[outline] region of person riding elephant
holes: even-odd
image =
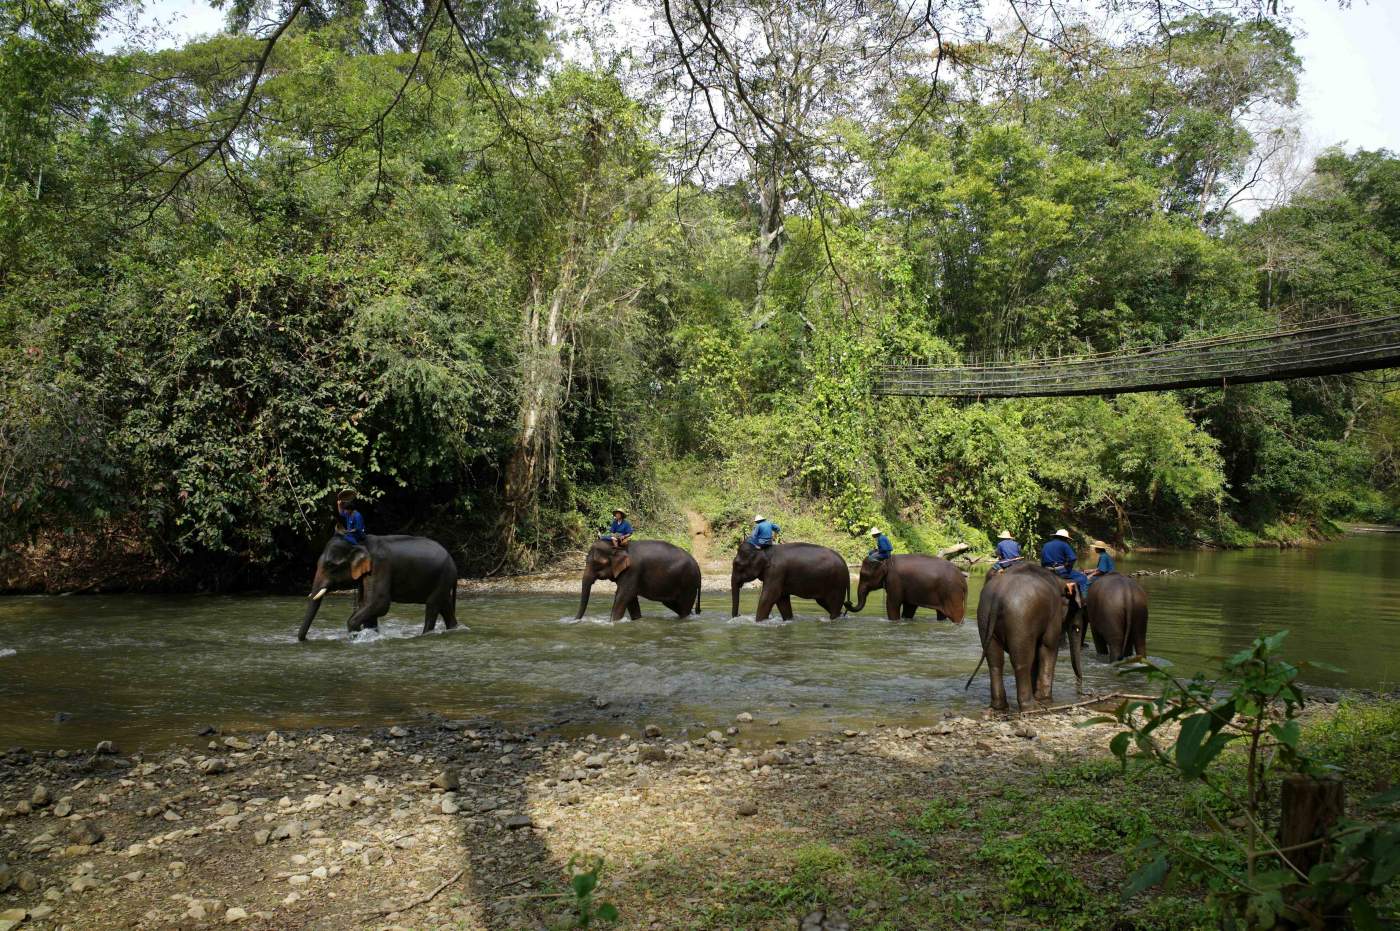
[[[1096,578],[1116,571],[1116,564],[1111,554],[1108,544],[1100,540],[1096,540],[1090,545],[1097,555],[1097,563],[1095,568],[1086,573],[1086,588],[1092,585]]]
[[[913,618],[918,608],[923,607],[935,610],[940,620],[947,619],[956,624],[963,624],[967,594],[967,581],[962,572],[946,559],[918,554],[898,554],[882,560],[868,556],[862,563],[858,583],[858,604],[846,604],[847,611],[857,613],[863,610],[869,592],[884,588],[887,619]]]
[[[814,599],[833,619],[839,617],[849,595],[850,581],[849,568],[839,553],[827,547],[806,543],[774,544],[762,549],[747,539],[740,544],[732,565],[732,617],[738,617],[741,588],[749,581],[759,578],[763,583],[755,616],[756,621],[766,621],[775,605],[785,621],[793,618],[791,596]]]
[[[756,515],[753,519],[754,528],[748,538],[748,542],[756,548],[764,550],[768,549],[774,545],[781,529],[777,524],[761,515]]]
[[[605,533],[600,536],[600,540],[610,540],[615,546],[626,547],[630,541],[634,531],[633,527],[628,520],[625,510],[618,508],[612,511],[613,519]]]
[[[592,585],[600,578],[617,583],[610,619],[616,623],[626,612],[634,620],[641,616],[639,597],[661,602],[681,617],[700,612],[701,573],[698,563],[688,552],[667,542],[654,540],[640,540],[621,547],[605,539],[595,541],[588,553],[582,578],[581,598],[576,618],[583,618],[589,601]]]
[[[893,553],[893,545],[886,535],[878,528],[871,528],[870,535],[873,539],[875,545],[866,558],[881,561],[888,559]]]
[[[1095,650],[1100,655],[1108,654],[1109,660],[1115,662],[1131,657],[1146,657],[1146,640],[1148,620],[1148,596],[1142,586],[1133,578],[1112,571],[1100,576],[1090,588],[1085,600],[1086,628],[1092,631]]]
[[[337,532],[341,534],[345,540],[353,545],[363,545],[366,535],[365,524],[363,516],[356,506],[357,498],[354,489],[346,489],[337,496],[337,509],[338,521]]]
[[[1082,600],[1087,587],[1087,576],[1075,568],[1077,556],[1070,542],[1070,537],[1067,530],[1059,528],[1041,548],[1041,565],[1049,569],[1061,578],[1075,582]]]
[[[1052,700],[1054,675],[1060,642],[1068,624],[1072,665],[1076,678],[1082,683],[1081,657],[1080,606],[1076,589],[1066,585],[1054,572],[1023,562],[1001,573],[989,577],[979,599],[977,614],[979,635],[989,671],[992,709],[1002,711],[1009,709],[1004,683],[1003,668],[1005,655],[1010,654],[1016,685],[1018,709],[1024,712],[1032,700],[1048,705]]]
[[[995,547],[995,552],[997,559],[993,564],[993,568],[999,571],[1003,571],[1023,559],[1021,547],[1009,531],[1004,530],[999,534],[998,541]]]
[[[454,560],[445,548],[429,538],[401,535],[365,535],[361,544],[354,544],[338,533],[328,541],[319,557],[306,610],[297,639],[303,642],[327,591],[361,588],[355,609],[347,621],[347,629],[353,634],[364,627],[376,628],[392,602],[425,604],[423,633],[432,632],[440,616],[448,629],[456,628],[455,607],[458,574]]]

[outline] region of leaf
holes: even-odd
[[[571,880],[571,885],[577,897],[581,898],[589,894],[596,887],[597,881],[597,875],[595,870],[583,873],[575,874]]]
[[[1182,722],[1175,748],[1175,756],[1178,767],[1184,772],[1192,771],[1203,742],[1210,732],[1211,716],[1202,712],[1187,718]]]
[[[599,919],[609,922],[616,922],[619,918],[619,912],[617,908],[610,903],[604,903],[597,908],[595,914]]]
[[[1128,748],[1133,736],[1131,732],[1123,731],[1114,736],[1110,743],[1109,748],[1112,753],[1126,766],[1126,756]]]
[[[1400,803],[1400,786],[1396,786],[1371,797],[1362,802],[1362,806],[1368,808],[1382,807],[1393,804]]]
[[[1281,724],[1275,723],[1269,727],[1269,733],[1282,744],[1295,749],[1301,734],[1301,728],[1299,722],[1295,719],[1291,719]]]
[[[1158,857],[1141,867],[1130,877],[1129,881],[1122,894],[1123,898],[1130,898],[1161,882],[1170,870],[1170,864],[1164,855]]]
[[[1385,927],[1373,905],[1365,897],[1358,897],[1352,901],[1350,911],[1351,916],[1358,931],[1381,931]]]

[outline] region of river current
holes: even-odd
[[[882,592],[873,593],[864,613],[830,621],[810,602],[795,599],[795,621],[752,622],[756,594],[745,592],[740,619],[729,619],[727,594],[705,593],[701,617],[678,621],[664,606],[644,601],[641,619],[609,624],[610,586],[598,584],[586,618],[574,622],[575,595],[461,595],[458,604],[459,630],[421,637],[421,607],[394,606],[376,634],[346,636],[349,597],[329,598],[306,644],[294,641],[303,598],[250,596],[97,596],[0,598],[0,746],[80,747],[111,738],[125,751],[168,744],[208,724],[227,730],[408,723],[428,715],[550,726],[565,732],[634,733],[642,722],[704,730],[727,723],[744,710],[794,736],[821,729],[921,723],[948,709],[980,710],[989,700],[986,671],[962,689],[979,655],[974,609],[983,576],[972,575],[967,624],[954,626],[923,610],[914,621],[885,621]],[[1292,660],[1318,660],[1344,671],[1305,668],[1301,679],[1313,685],[1390,691],[1400,682],[1400,535],[1367,533],[1309,549],[1131,554],[1119,561],[1120,571],[1175,569],[1181,574],[1141,579],[1151,598],[1148,651],[1185,675],[1211,668],[1262,632],[1290,629],[1284,653]],[[1086,647],[1086,684],[1099,689],[1142,690],[1142,674],[1121,673],[1095,656],[1090,642]],[[1055,700],[1076,696],[1068,652],[1061,650]]]

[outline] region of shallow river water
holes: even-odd
[[[351,641],[343,628],[350,598],[329,598],[306,644],[294,640],[304,601],[299,597],[100,596],[0,598],[0,746],[79,747],[112,738],[127,752],[187,737],[206,722],[226,730],[398,723],[435,713],[451,719],[489,717],[511,724],[547,724],[564,731],[635,732],[641,721],[708,730],[747,710],[760,721],[779,720],[785,732],[925,720],[948,708],[985,707],[988,690],[985,670],[965,693],[962,687],[979,656],[974,607],[983,576],[973,574],[967,623],[957,628],[922,611],[914,621],[887,622],[878,591],[862,615],[827,621],[811,602],[797,600],[793,623],[729,619],[727,595],[705,593],[701,617],[681,621],[660,605],[644,602],[642,619],[608,624],[611,588],[600,582],[584,621],[574,622],[575,595],[462,595],[458,603],[459,630],[420,638],[421,607],[395,606],[375,633]],[[1176,568],[1184,575],[1142,579],[1151,599],[1148,651],[1186,673],[1207,669],[1263,632],[1288,627],[1287,656],[1340,666],[1344,673],[1304,670],[1303,680],[1315,685],[1390,690],[1400,682],[1400,535],[1357,534],[1321,548],[1138,554],[1120,560],[1120,570]],[[1144,685],[1140,674],[1121,674],[1095,657],[1087,643],[1086,684],[1132,691]],[[1067,650],[1060,653],[1056,701],[1071,701],[1076,693]],[[757,595],[746,591],[741,610],[752,612]]]

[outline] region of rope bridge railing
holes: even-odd
[[[1125,350],[1057,359],[961,366],[893,365],[883,367],[876,380],[875,395],[968,398],[991,398],[1115,394],[1279,380],[1400,366],[1400,314],[1383,316],[1334,318],[1305,325],[1185,341],[1144,350]]]

